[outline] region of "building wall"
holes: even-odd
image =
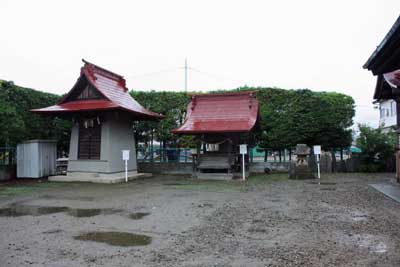
[[[104,155],[104,159],[108,161],[108,167],[107,172],[119,172],[124,171],[125,167],[124,162],[122,159],[122,150],[130,150],[130,159],[128,162],[128,171],[136,171],[137,169],[136,156],[135,143],[133,131],[132,124],[122,118],[117,120],[108,120],[107,127],[108,135],[105,141],[105,145],[106,153],[102,150],[100,155]]]
[[[71,134],[69,155],[68,172],[81,172],[104,173],[110,173],[123,172],[125,169],[124,161],[122,159],[122,150],[126,149],[130,150],[130,159],[128,162],[128,171],[136,171],[137,169],[135,143],[133,131],[130,120],[127,118],[121,117],[114,114],[109,114],[105,117],[105,121],[101,125],[101,143],[100,160],[85,159],[85,160],[78,159],[78,150],[79,128],[78,122],[73,126]]]
[[[383,100],[379,102],[379,114],[380,118],[379,123],[380,127],[386,128],[396,126],[396,122],[397,118],[396,113],[397,115],[396,108],[396,104],[394,100]]]
[[[29,140],[21,143],[17,145],[17,178],[37,178],[44,177],[55,174],[56,166],[56,141],[48,140]]]

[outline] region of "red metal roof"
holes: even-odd
[[[254,92],[239,92],[235,93],[194,95],[188,106],[186,119],[182,126],[172,131],[174,134],[193,134],[235,132],[241,133],[251,131],[256,124],[258,117],[258,110],[259,106]]]
[[[81,74],[73,88],[55,105],[44,108],[31,110],[34,112],[43,113],[60,113],[85,111],[104,110],[110,110],[117,109],[124,110],[142,118],[155,119],[159,119],[164,118],[164,116],[148,110],[143,107],[135,100],[131,97],[126,86],[126,81],[122,76],[114,73],[84,60],[82,61],[86,64],[81,68]],[[104,99],[94,100],[77,100],[71,97],[74,91],[79,89],[79,85],[83,78],[85,79],[100,92]]]

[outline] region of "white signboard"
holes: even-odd
[[[315,156],[316,155],[320,155],[321,153],[321,146],[319,145],[315,145],[313,148]]]
[[[122,158],[124,161],[129,160],[129,156],[130,150],[122,150]]]
[[[125,181],[128,182],[128,163],[130,150],[122,150],[122,158],[125,162]]]
[[[319,145],[315,145],[313,148],[313,150],[317,160],[317,167],[318,175],[318,179],[321,179],[320,172],[320,160],[321,150],[321,146]]]
[[[247,154],[247,144],[241,144],[240,147],[240,154]]]

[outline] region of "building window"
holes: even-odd
[[[382,120],[385,116],[385,109],[381,107],[380,110],[380,117]]]
[[[100,159],[101,139],[101,125],[97,121],[91,120],[79,123],[79,131],[78,154],[78,159],[93,159],[98,160]]]
[[[395,116],[396,114],[396,103],[397,102],[393,101],[391,103],[391,116]]]

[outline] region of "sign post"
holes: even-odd
[[[321,150],[321,146],[319,145],[315,145],[313,148],[315,156],[316,156],[317,162],[318,177],[319,181],[321,179],[320,174],[320,160]]]
[[[130,150],[122,150],[122,158],[125,162],[125,181],[128,182],[128,163]]]
[[[241,144],[240,147],[240,153],[242,156],[242,170],[243,174],[242,175],[244,181],[245,179],[245,156],[247,153],[247,144]]]

